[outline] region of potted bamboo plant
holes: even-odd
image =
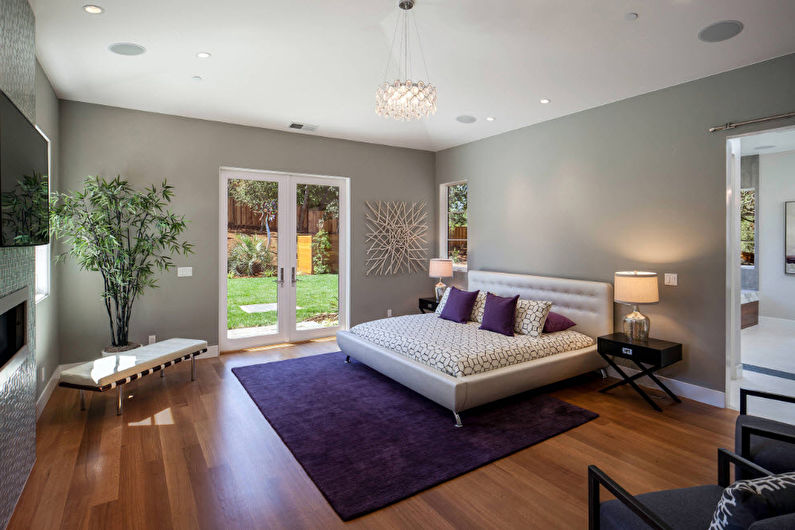
[[[172,255],[187,255],[191,253],[193,244],[179,240],[186,227],[184,216],[178,216],[167,209],[173,195],[173,187],[164,182],[159,186],[152,185],[140,191],[134,189],[125,178],[119,177],[110,180],[92,175],[84,180],[83,190],[67,193],[53,193],[51,197],[50,216],[50,227],[54,237],[63,238],[68,250],[58,256],[59,261],[71,255],[83,270],[100,272],[103,283],[102,300],[107,311],[111,342],[102,354],[118,353],[141,346],[129,341],[129,325],[134,302],[146,289],[157,287],[156,272],[173,269]]]

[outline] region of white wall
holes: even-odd
[[[760,267],[759,274],[759,306],[760,316],[791,319],[795,321],[795,275],[787,275],[784,271],[784,243],[785,239],[784,220],[784,202],[795,201],[795,151],[785,152],[760,156],[759,167],[760,188],[758,210]]]

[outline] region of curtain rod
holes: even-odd
[[[710,133],[732,129],[743,126],[753,124],[782,119],[795,118],[795,112],[790,112],[781,114],[739,122],[730,122],[720,126],[713,127],[709,129]]]

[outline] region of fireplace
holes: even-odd
[[[21,289],[0,300],[0,371],[2,371],[15,355],[20,352],[26,344],[27,332],[26,320],[27,310],[27,289]]]

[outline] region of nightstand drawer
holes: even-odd
[[[661,367],[670,365],[682,359],[682,349],[681,344],[653,339],[642,342],[633,342],[624,334],[614,334],[598,338],[598,349],[601,353]]]

